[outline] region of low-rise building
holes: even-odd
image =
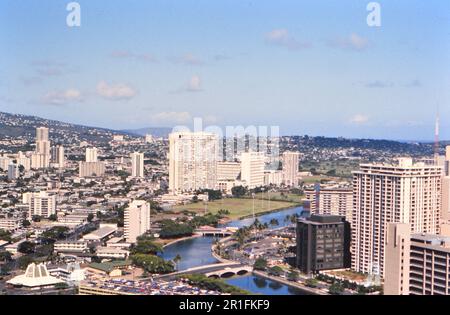
[[[54,249],[57,253],[62,252],[74,252],[72,253],[80,252],[84,252],[88,250],[88,243],[85,241],[58,241],[54,243]]]

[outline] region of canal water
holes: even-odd
[[[181,260],[178,264],[178,269],[182,270],[203,265],[212,264],[218,262],[211,254],[211,247],[215,238],[211,237],[199,237],[181,241],[165,247],[162,255],[163,259],[172,260],[177,254],[181,256]],[[225,280],[226,282],[256,294],[277,295],[294,295],[305,294],[298,290],[287,286],[255,275],[246,275]],[[296,207],[280,211],[266,214],[257,217],[261,223],[268,223],[275,218],[279,224],[271,227],[280,227],[288,225],[290,222],[286,220],[286,216],[297,214],[301,216],[305,214],[303,207]],[[237,227],[241,227],[250,225],[255,221],[252,217],[247,219],[232,221],[224,226]]]

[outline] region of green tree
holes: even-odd
[[[92,222],[93,218],[94,220],[94,215],[91,213],[89,213],[87,217],[87,221],[90,222]]]
[[[21,243],[20,243],[18,247],[18,251],[21,253],[25,254],[29,254],[34,253],[35,249],[35,244],[29,241],[25,241]]]
[[[266,270],[267,266],[267,260],[263,258],[257,258],[255,262],[253,267],[255,270],[259,270],[263,271]]]
[[[248,191],[246,187],[240,186],[236,186],[232,188],[232,193],[233,197],[238,198],[246,195]]]
[[[278,276],[282,275],[284,271],[283,270],[281,267],[277,266],[270,267],[268,271],[269,275]]]
[[[175,265],[177,270],[178,270],[178,264],[181,260],[181,255],[177,254],[173,259],[173,261]]]
[[[343,293],[344,292],[344,288],[340,283],[336,282],[332,284],[331,285],[328,290],[330,294],[335,295],[339,295]]]
[[[55,214],[53,214],[49,216],[48,219],[52,221],[56,221],[57,219],[57,215]]]
[[[305,282],[305,284],[306,286],[314,288],[317,287],[318,283],[318,280],[314,278],[308,278]]]
[[[194,230],[192,226],[190,224],[182,223],[175,222],[171,220],[165,220],[161,221],[161,229],[159,233],[160,237],[163,238],[173,238],[186,236],[190,236],[192,235]]]
[[[155,255],[163,252],[163,249],[161,245],[156,243],[150,238],[143,237],[139,237],[136,244],[132,249],[132,253],[135,254],[150,254]]]
[[[31,225],[30,221],[29,221],[25,219],[22,221],[22,226],[26,228],[30,226]]]
[[[162,274],[169,273],[174,271],[174,267],[172,261],[167,261],[160,257],[154,255],[140,254],[134,254],[136,255],[131,255],[131,259],[135,265],[142,268],[150,273],[155,273]]]
[[[298,281],[299,277],[299,273],[298,272],[294,270],[290,270],[290,271],[287,276],[287,279],[291,281]]]

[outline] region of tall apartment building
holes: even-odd
[[[344,216],[348,222],[352,223],[353,201],[353,190],[350,188],[322,188],[317,184],[315,189],[309,189],[305,190],[305,198],[309,201],[310,207],[310,212],[313,214],[324,214]]]
[[[412,234],[408,224],[400,224],[389,224],[388,229],[386,249],[386,272],[384,286],[384,294],[389,295],[450,295],[450,238],[440,235],[420,233],[418,234]]]
[[[350,224],[346,222],[344,217],[340,216],[326,215],[313,215],[308,219],[299,219],[297,222],[297,252],[296,263],[298,268],[306,273],[316,272],[322,270],[346,268],[350,267]]]
[[[444,224],[448,225],[448,230],[450,230],[450,150],[450,146],[446,146],[446,152],[444,164],[444,172],[442,180],[442,208],[441,215]],[[450,231],[447,233],[450,237]]]
[[[137,237],[147,232],[150,228],[151,221],[150,212],[150,205],[148,202],[141,200],[135,200],[130,203],[129,207],[125,209],[124,216],[124,235],[127,242],[132,243],[136,243]]]
[[[50,149],[49,132],[48,128],[44,127],[39,127],[37,128],[36,129],[36,153],[49,155],[50,153]]]
[[[98,162],[98,149],[94,147],[87,147],[85,151],[85,161],[88,162]]]
[[[19,168],[17,164],[15,164],[11,163],[8,167],[8,180],[14,180],[18,178],[19,176]]]
[[[37,127],[36,130],[36,148],[35,152],[31,155],[31,168],[36,169],[44,168],[48,168],[50,163],[50,149],[49,132],[48,128],[44,127]]]
[[[36,153],[35,152],[31,154],[31,168],[34,169],[48,168],[50,164],[50,156],[51,155],[47,154]]]
[[[105,173],[105,166],[104,162],[88,162],[80,161],[79,164],[79,177],[83,178],[86,177],[100,177],[104,175]]]
[[[212,133],[198,132],[177,132],[169,134],[169,190],[173,193],[187,191],[191,191],[199,189],[215,189],[217,185],[217,162],[219,154],[218,150],[218,136]]]
[[[46,191],[42,191],[37,193],[32,193],[29,198],[30,198],[29,207],[29,218],[36,216],[48,217],[51,215],[56,214],[56,199],[55,195],[49,195]]]
[[[232,162],[224,161],[222,162],[218,162],[217,165],[217,180],[234,180],[238,179],[239,176],[241,171],[241,163],[239,162]]]
[[[270,185],[279,186],[282,184],[283,180],[283,176],[282,171],[276,170],[265,170],[264,175],[264,185],[268,186]]]
[[[29,158],[24,154],[20,151],[19,151],[16,158],[17,164],[18,165],[20,166],[21,165],[23,166],[25,171],[29,171],[31,168],[31,162],[30,158]]]
[[[4,170],[2,171],[7,171],[8,169],[8,167],[12,161],[12,159],[11,159],[7,156],[0,156],[0,169]]]
[[[439,232],[441,201],[441,183],[442,167],[420,163],[414,164],[411,158],[399,159],[398,165],[373,164],[362,164],[359,171],[353,172],[353,200],[354,204],[352,218],[352,269],[359,272],[380,274],[383,278],[384,274],[386,231],[387,223],[409,223],[412,233],[430,233],[435,234]]]
[[[282,165],[283,183],[287,186],[293,187],[297,187],[298,185],[298,178],[299,160],[299,156],[300,156],[299,152],[298,152],[287,151],[282,154]]]
[[[241,180],[245,182],[246,186],[251,189],[257,187],[264,185],[264,176],[265,160],[264,153],[260,152],[255,152],[251,151],[242,153],[240,157],[241,163]]]
[[[62,145],[58,145],[56,146],[51,148],[51,159],[52,163],[56,163],[59,168],[64,168],[65,162],[64,152],[64,148]]]
[[[133,152],[135,153],[131,153],[130,155],[132,162],[132,177],[137,178],[143,178],[144,176],[144,155],[143,153]]]

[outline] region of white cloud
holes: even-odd
[[[359,124],[358,125],[367,123],[369,121],[369,117],[365,115],[361,114],[356,114],[350,118],[350,123],[357,124]]]
[[[285,47],[289,49],[290,50],[297,50],[301,49],[308,48],[311,46],[309,43],[299,41],[290,35],[287,29],[275,29],[266,34],[265,38],[267,43],[271,44]]]
[[[100,81],[97,85],[97,94],[102,97],[106,99],[115,101],[122,100],[128,100],[136,96],[137,92],[135,89],[125,84],[120,83],[118,84],[109,84],[104,81]]]
[[[42,102],[46,104],[53,105],[65,105],[65,104],[81,102],[84,100],[80,91],[76,89],[66,89],[68,90],[60,91],[52,91],[48,93],[42,98]]]
[[[191,114],[187,112],[178,112],[173,111],[169,112],[161,112],[156,114],[152,116],[152,121],[157,124],[161,125],[168,124],[181,124],[191,122],[192,118]]]
[[[369,45],[369,40],[355,33],[353,33],[348,36],[344,38],[339,38],[334,40],[330,42],[330,45],[334,47],[345,49],[360,51],[365,50]]]
[[[192,65],[199,66],[204,64],[204,62],[202,60],[191,53],[189,53],[185,54],[185,55],[177,57],[172,57],[168,59],[174,63],[179,64]]]
[[[119,59],[133,59],[141,61],[152,62],[157,62],[157,58],[153,55],[148,53],[134,53],[130,51],[113,51],[115,52],[111,53],[111,57]]]
[[[187,92],[199,92],[203,91],[202,86],[201,78],[197,75],[193,75],[186,84],[186,85],[175,90],[169,92],[169,93],[174,94],[179,94]]]
[[[187,90],[191,92],[195,92],[200,91],[202,90],[201,85],[201,80],[199,76],[197,75],[195,75],[191,77],[188,83],[188,85]]]

